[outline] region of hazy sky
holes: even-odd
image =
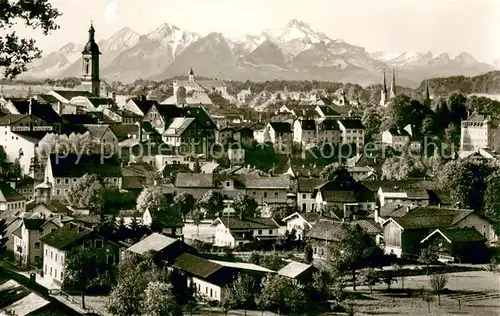
[[[294,18],[308,22],[314,30],[323,32],[334,39],[340,38],[352,44],[363,46],[369,51],[376,51],[380,50],[391,53],[407,51],[432,51],[436,53],[446,52],[453,56],[463,51],[470,53],[479,60],[489,62],[500,59],[500,0],[306,0],[125,0],[55,0],[51,2],[64,14],[58,19],[61,29],[46,37],[39,35],[35,37],[43,50],[47,52],[55,50],[70,41],[85,43],[90,20],[94,21],[97,40],[108,38],[115,32],[126,26],[141,34],[149,32],[165,22],[174,24],[183,29],[197,32],[203,35],[213,32],[220,32],[231,38],[237,37],[247,34],[258,34],[264,29],[281,27]],[[22,34],[34,34],[23,29]]]

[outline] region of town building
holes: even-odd
[[[43,278],[56,286],[60,287],[66,274],[66,261],[72,251],[90,251],[95,254],[99,263],[105,264],[111,267],[112,266],[119,263],[120,257],[120,245],[107,239],[99,234],[96,230],[88,228],[70,221],[62,227],[42,237],[40,241],[43,245]]]
[[[500,123],[499,119],[475,113],[461,122],[461,128],[460,151],[475,151],[481,149],[488,149],[497,152],[500,150]]]
[[[234,248],[253,242],[255,240],[276,240],[279,236],[279,225],[273,218],[256,218],[242,219],[235,217],[227,217],[223,216],[216,219],[212,224],[216,229],[214,246]]]

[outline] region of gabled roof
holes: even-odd
[[[195,276],[200,277],[204,279],[208,279],[215,273],[224,267],[216,263],[200,257],[187,253],[183,253],[175,259],[172,265],[173,268],[176,268],[189,273]]]
[[[273,130],[278,133],[290,133],[292,132],[292,128],[290,123],[280,122],[271,122],[269,123]]]
[[[102,105],[110,105],[114,104],[114,103],[113,99],[104,97],[87,97],[87,98],[92,105],[97,108],[98,107]]]
[[[305,237],[311,238],[330,241],[338,241],[345,228],[346,223],[341,222],[328,219],[320,219],[309,231]]]
[[[318,270],[312,265],[306,264],[294,261],[293,261],[289,263],[284,267],[277,272],[278,274],[292,279],[296,278],[305,272],[311,269],[316,270]]]
[[[85,227],[72,222],[71,222],[51,233],[42,237],[40,241],[48,245],[60,250],[67,249],[67,247],[91,234],[96,233],[94,230]]]
[[[13,315],[41,315],[45,314],[42,310],[51,304],[51,302],[40,295],[33,292],[26,287],[11,279],[6,281],[3,277],[0,281],[0,305],[2,309],[2,315],[7,315],[6,311],[11,311]]]
[[[94,116],[90,114],[86,113],[88,114],[64,114],[61,116],[64,123],[71,124],[96,124],[98,123],[98,119]]]
[[[284,222],[288,220],[289,219],[291,219],[296,216],[300,216],[301,217],[310,224],[312,225],[316,223],[322,216],[320,213],[314,212],[296,212],[282,219]]]
[[[41,228],[46,222],[47,220],[43,218],[24,218],[23,220],[23,224],[26,229],[31,230],[37,230]]]
[[[101,139],[109,128],[109,125],[93,124],[85,124],[84,126],[91,135],[93,137],[97,139]]]
[[[26,198],[11,187],[8,183],[1,181],[0,182],[0,202],[7,202],[24,201],[27,199]]]
[[[185,187],[206,188],[210,188],[214,187],[214,174],[190,173],[179,173],[176,175],[175,186],[178,187]]]
[[[199,124],[205,128],[210,129],[215,129],[216,125],[212,119],[203,107],[198,107],[190,106],[184,108],[187,117],[191,117],[196,118]]]
[[[129,100],[133,102],[137,105],[137,107],[143,112],[141,113],[145,114],[150,110],[153,105],[157,106],[159,104],[157,101],[153,100],[148,100],[145,98],[141,98],[133,98]]]
[[[83,91],[73,90],[53,90],[53,92],[54,92],[61,96],[69,101],[70,100],[75,97],[81,96],[86,97],[91,97],[94,95],[93,94],[87,91],[81,90]]]
[[[338,120],[338,123],[345,127],[343,128],[350,129],[365,129],[365,128],[360,119],[341,119],[343,120]]]
[[[174,118],[172,122],[164,132],[163,135],[168,137],[169,136],[181,136],[191,124],[195,119],[196,118],[192,118],[178,117],[179,118]]]
[[[370,235],[374,235],[383,234],[383,230],[381,226],[378,223],[371,219],[363,219],[359,220],[353,221],[353,223],[359,225],[366,233]]]
[[[319,110],[326,116],[340,116],[340,114],[332,109],[330,106],[320,106],[322,105],[318,106]]]
[[[300,123],[302,130],[316,130],[316,121],[312,119],[303,119],[305,120],[300,120]]]
[[[26,203],[26,211],[30,211],[36,208],[37,206],[42,205],[46,207],[50,212],[55,213],[64,214],[68,214],[73,212],[58,200],[52,200],[48,203],[50,204],[41,203],[37,203],[36,204],[34,200]]]
[[[390,128],[388,131],[391,135],[396,136],[403,136],[410,137],[410,134],[404,129]]]
[[[57,154],[50,154],[50,161],[53,177],[80,177],[86,174],[94,174],[106,177],[121,177],[121,169],[119,161],[116,156],[109,158],[104,157],[100,154],[81,155],[73,154],[69,154],[65,157]]]
[[[38,144],[40,140],[44,138],[49,132],[45,131],[25,131],[21,132],[15,132],[14,134],[32,143],[37,144]]]
[[[441,235],[445,239],[450,243],[473,242],[485,242],[487,239],[479,232],[473,227],[466,228],[449,228],[437,229],[430,234],[420,242],[423,243],[433,236],[437,234]]]
[[[156,233],[153,233],[150,235],[128,248],[127,251],[142,255],[150,251],[156,251],[158,252],[163,250],[175,243],[180,241],[174,238],[168,237],[164,235]]]
[[[40,94],[36,97],[42,102],[45,102],[51,104],[56,104],[60,101],[57,98],[52,95],[48,94]]]
[[[222,222],[227,228],[234,230],[239,230],[260,229],[270,229],[279,228],[279,226],[274,219],[270,218],[257,218],[241,219],[237,217],[219,217],[211,224],[215,226],[218,222]]]
[[[290,177],[288,174],[277,176],[267,177],[269,176],[261,176],[253,174],[238,174],[234,175],[234,179],[246,188],[249,189],[290,189],[291,185]]]
[[[118,139],[120,141],[127,139],[131,136],[137,136],[139,127],[135,124],[111,124],[109,126],[112,131]]]
[[[57,113],[50,104],[45,103],[41,103],[35,100],[32,100],[31,110],[31,114],[44,120],[50,123],[57,123],[61,122],[61,117]],[[29,114],[30,108],[30,99],[10,99],[11,102],[20,114]]]
[[[390,218],[404,229],[422,229],[445,228],[451,227],[475,212],[473,210],[432,207],[417,207],[402,217],[396,218]]]
[[[337,121],[332,119],[326,119],[318,121],[318,130],[323,131],[330,131],[339,130],[339,127]]]
[[[302,193],[313,193],[315,188],[322,184],[326,182],[325,180],[318,178],[298,178],[297,181],[297,191],[299,194]]]

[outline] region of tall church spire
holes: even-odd
[[[387,87],[386,80],[385,67],[383,70],[383,85],[381,93],[380,104],[380,106],[384,106],[386,105],[387,97]]]
[[[396,84],[395,71],[393,68],[392,78],[391,89],[390,96],[391,100],[393,98],[395,98],[396,94]]]
[[[88,31],[89,35],[88,41],[84,47],[82,54],[83,65],[82,66],[82,85],[90,92],[95,96],[100,96],[100,76],[99,57],[100,53],[98,45],[95,40],[95,31],[92,20]]]

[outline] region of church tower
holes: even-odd
[[[424,105],[425,105],[430,108],[431,104],[431,98],[430,94],[428,81],[426,79],[426,87],[424,101]]]
[[[383,85],[381,93],[380,106],[385,106],[387,101],[387,88],[386,81],[385,68],[383,71]]]
[[[393,68],[392,81],[391,86],[390,99],[394,99],[396,96],[396,82],[395,75],[395,71]]]
[[[188,75],[189,77],[189,81],[194,81],[194,72],[192,68],[191,68]]]
[[[82,86],[83,86],[96,97],[100,96],[99,57],[100,53],[98,45],[95,41],[95,30],[91,21],[91,25],[89,29],[89,39],[82,52],[82,74]]]

